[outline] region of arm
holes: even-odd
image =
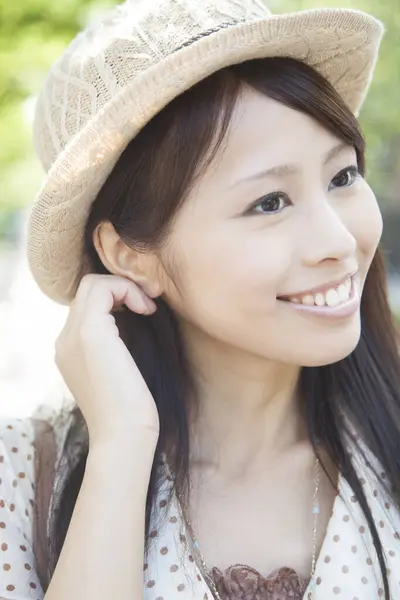
[[[113,597],[122,600],[138,600],[142,598],[143,580],[145,505],[152,464],[157,441],[157,437],[141,431],[123,440],[100,442],[89,450],[85,474],[66,538],[58,563],[44,600],[108,600]]]

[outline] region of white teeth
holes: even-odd
[[[338,288],[338,297],[339,295],[340,302],[344,302],[348,301],[350,294],[350,288],[351,287],[346,284],[341,284]],[[351,281],[350,284],[351,286]]]
[[[309,295],[305,295],[302,299],[301,303],[305,305],[313,305],[314,303],[314,298],[311,294]]]
[[[326,298],[326,304],[331,307],[338,305],[340,302],[340,300],[338,292],[334,289],[329,289],[331,290],[328,290],[325,296]]]
[[[324,293],[316,293],[315,295],[307,294],[301,298],[295,297],[290,297],[288,301],[295,303],[300,303],[309,306],[315,305],[321,307],[326,305],[330,307],[333,307],[348,301],[351,293],[351,278],[349,277],[336,288],[329,289]]]
[[[321,306],[320,307],[325,305],[325,298],[324,294],[320,293],[316,293],[314,297],[314,301],[317,306]]]

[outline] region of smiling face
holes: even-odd
[[[317,366],[340,360],[353,351],[360,337],[360,310],[356,298],[349,302],[345,284],[339,289],[340,282],[353,273],[353,296],[361,291],[381,235],[382,223],[375,196],[357,169],[356,152],[309,117],[247,88],[238,101],[224,145],[218,156],[199,179],[176,217],[165,252],[166,265],[172,256],[180,277],[173,281],[163,272],[164,296],[190,332],[199,334],[211,344],[220,344],[227,351],[237,351],[274,361],[302,366]],[[347,309],[329,308],[299,310],[299,305],[288,302],[288,298],[308,305],[343,302]]]

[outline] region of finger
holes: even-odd
[[[100,316],[111,312],[115,307],[125,303],[132,311],[140,313],[148,313],[148,308],[144,294],[136,284],[127,279],[114,276],[110,276],[106,279],[100,279],[93,283],[86,296],[86,307],[85,314],[90,309],[91,317]]]

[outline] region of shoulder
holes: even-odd
[[[2,480],[2,488],[3,494],[9,497],[14,497],[17,493],[27,499],[31,498],[34,485],[34,428],[32,418],[26,418],[22,419],[1,417],[0,422],[0,469]]]
[[[20,598],[40,597],[40,584],[35,572],[35,564],[32,546],[32,525],[34,510],[34,428],[31,418],[23,419],[0,417],[0,551],[2,556],[3,564],[0,570],[0,597],[10,597],[8,593],[17,594]]]

